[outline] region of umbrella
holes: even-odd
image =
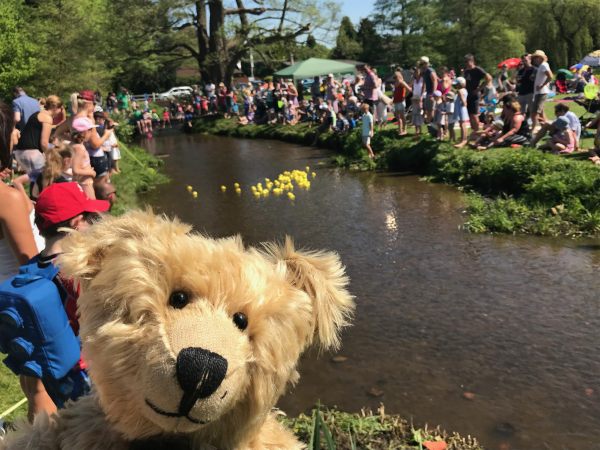
[[[506,65],[508,69],[516,69],[519,65],[521,63],[521,59],[519,58],[510,58],[503,61],[498,64],[498,68],[502,68],[502,66]]]
[[[572,79],[574,78],[574,74],[570,71],[566,69],[562,68],[564,69],[560,69],[557,71],[557,75],[560,74],[564,74],[565,78],[568,79]]]
[[[581,70],[583,68],[583,64],[581,62],[570,67],[570,70],[574,72]]]
[[[589,65],[592,67],[600,67],[600,50],[596,50],[596,51],[590,53],[581,60],[580,63]]]

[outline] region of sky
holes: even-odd
[[[360,19],[368,16],[372,11],[375,0],[341,0],[342,9],[341,16],[349,16],[351,20],[355,26],[359,24]]]

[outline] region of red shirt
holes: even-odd
[[[406,88],[402,85],[400,84],[395,87],[393,95],[393,102],[396,103],[400,103],[404,101],[406,97]]]

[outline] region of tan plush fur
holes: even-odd
[[[78,302],[83,350],[95,388],[94,394],[71,405],[51,418],[39,417],[33,425],[13,434],[5,445],[17,449],[126,449],[131,441],[162,436],[185,436],[193,449],[215,448],[220,450],[297,449],[303,448],[293,435],[276,421],[271,411],[288,384],[297,380],[297,363],[302,352],[313,342],[324,348],[338,348],[340,329],[348,324],[355,305],[346,288],[348,281],[337,255],[333,253],[296,251],[290,239],[283,244],[267,244],[259,249],[244,247],[240,238],[214,239],[191,233],[189,226],[146,212],[133,212],[119,218],[108,218],[88,231],[70,236],[65,242],[61,265],[63,272],[81,282],[82,294]],[[188,415],[200,424],[183,417],[170,417],[157,413],[147,402],[167,412],[176,412],[183,392],[175,372],[176,356],[185,348],[201,348],[220,355],[227,360],[227,371],[224,379],[213,394],[194,403]],[[169,305],[170,295],[176,291],[186,292],[191,302],[181,309]],[[234,324],[233,315],[239,311],[247,316],[249,326],[243,331]]]

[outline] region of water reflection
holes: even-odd
[[[319,163],[326,161],[324,151],[269,141],[245,141],[205,136],[183,136],[153,140],[154,152],[168,153],[166,170],[175,181],[148,198],[160,210],[173,213],[215,237],[240,233],[248,244],[292,235],[300,246],[338,250],[352,280],[351,290],[359,299],[355,325],[344,334],[342,353],[350,359],[340,364],[331,363],[328,356],[306,355],[301,366],[302,380],[280,404],[289,413],[303,411],[320,399],[323,403],[357,411],[363,406],[377,407],[383,400],[386,410],[480,437],[491,449],[505,441],[520,449],[549,448],[595,448],[600,424],[600,361],[597,344],[600,340],[600,309],[596,294],[600,261],[597,243],[509,236],[470,235],[460,231],[462,197],[454,188],[426,183],[406,174],[350,174]],[[318,173],[309,192],[298,192],[294,204],[283,198],[253,199],[246,187],[265,177],[308,165]],[[219,185],[242,183],[243,196],[219,192]],[[184,192],[186,183],[195,186],[200,194],[197,202]],[[367,393],[374,387],[384,392],[378,399]],[[464,391],[476,394],[472,400],[463,399]]]

